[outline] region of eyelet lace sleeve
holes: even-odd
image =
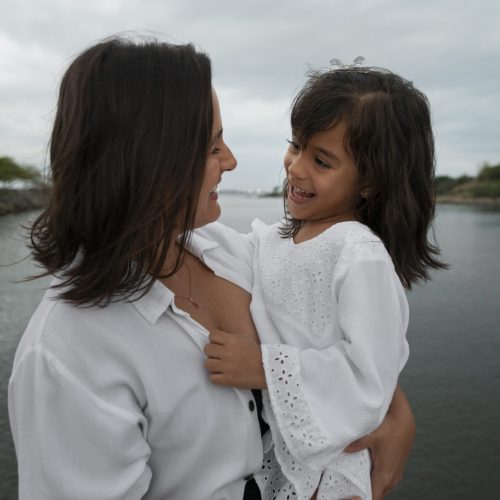
[[[262,471],[256,477],[263,493],[263,499],[284,499],[291,498],[310,499],[321,482],[317,499],[339,499],[355,496],[370,498],[369,483],[370,459],[367,451],[354,454],[347,454],[339,452],[333,454],[328,446],[328,438],[323,433],[311,410],[301,389],[300,360],[298,349],[287,345],[262,345],[263,362],[266,372],[268,391],[263,391],[263,403],[273,437],[273,446],[264,446],[265,453]],[[273,412],[272,407],[282,410]]]
[[[301,389],[300,356],[300,349],[287,345],[269,345],[263,344],[261,348],[268,390],[263,397],[263,401],[266,408],[266,414],[275,416],[269,420],[275,420],[279,429],[286,430],[283,438],[286,445],[293,455],[302,460],[312,455],[321,454],[327,439],[315,419]],[[272,412],[272,408],[279,411]]]

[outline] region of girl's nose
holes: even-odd
[[[293,160],[288,167],[288,175],[293,178],[300,179],[304,178],[305,174],[304,162],[301,154],[295,156]]]

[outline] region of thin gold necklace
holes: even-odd
[[[185,266],[188,273],[189,281],[189,296],[183,296],[179,294],[176,293],[175,296],[181,299],[189,301],[195,310],[198,310],[200,307],[198,303],[193,299],[192,294],[192,281],[191,274],[189,268],[185,262],[183,260],[182,265]]]

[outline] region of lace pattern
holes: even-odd
[[[288,500],[292,499],[303,500],[309,500],[316,489],[319,480],[319,486],[317,500],[343,500],[357,496],[364,500],[371,500],[370,477],[370,460],[367,450],[353,454],[343,454],[335,461],[321,474],[315,474],[307,477],[306,483],[301,485],[296,489],[293,484],[284,474],[275,454],[274,446],[266,450],[261,471],[255,475],[255,479],[259,486],[263,500]]]
[[[300,350],[290,345],[264,343],[261,347],[268,391],[263,391],[263,404],[273,439],[272,447],[266,447],[263,468],[256,478],[263,493],[263,499],[310,498],[319,486],[318,499],[340,499],[355,496],[370,499],[370,460],[367,450],[356,454],[345,454],[333,451],[328,445],[328,439],[318,423],[303,392],[300,366]],[[339,340],[334,334],[336,310],[331,303],[335,300],[334,275],[348,269],[350,262],[358,258],[382,256],[386,259],[387,253],[381,241],[364,226],[356,222],[337,225],[310,241],[296,245],[290,240],[282,240],[275,229],[263,233],[259,243],[258,271],[267,310],[275,317],[277,325],[285,315],[297,324],[302,335],[307,335],[307,343],[313,347]],[[291,339],[282,338],[281,343],[291,343]]]
[[[333,275],[333,265],[325,268],[324,263],[325,259],[337,259],[335,252],[340,252],[341,247],[333,248],[330,244],[312,248],[310,253],[295,250],[291,248],[283,252],[277,252],[272,238],[263,238],[261,243],[260,274],[262,281],[262,289],[265,300],[274,308],[292,316],[315,337],[321,337],[332,320],[329,300]],[[287,290],[289,294],[284,294],[282,290]]]
[[[368,451],[364,450],[354,454],[341,454],[338,460],[332,462],[327,470],[323,473],[317,497],[318,500],[344,499],[359,496],[362,500],[371,499],[370,473],[371,463]]]
[[[261,348],[268,390],[263,392],[263,401],[266,413],[276,445],[275,432],[272,426],[274,421],[284,432],[285,436],[283,444],[284,448],[289,448],[292,454],[301,460],[312,455],[321,454],[326,442],[326,438],[317,424],[301,390],[301,382],[299,349],[286,345],[271,345],[263,344]]]
[[[290,346],[276,345],[262,345],[263,362],[268,384],[268,391],[263,391],[263,403],[274,441],[274,446],[266,455],[264,465],[268,467],[267,471],[268,479],[272,485],[264,490],[268,492],[276,490],[278,484],[284,485],[279,478],[279,474],[275,469],[279,464],[285,476],[296,487],[299,497],[310,498],[313,494],[319,482],[321,476],[322,466],[315,470],[310,469],[300,462],[301,458],[308,456],[315,452],[320,452],[325,443],[325,438],[314,421],[312,414],[300,392],[300,378],[299,349]],[[273,406],[280,409],[277,416],[272,410]],[[285,439],[279,430],[284,429]]]
[[[338,262],[351,260],[364,250],[372,253],[378,248],[385,253],[385,248],[378,238],[372,234],[368,228],[357,222],[350,222],[333,226],[312,240],[297,245],[291,240],[282,240],[275,228],[270,228],[261,235],[258,264],[258,270],[260,275],[263,295],[270,307],[279,313],[291,316],[311,334],[313,339],[318,340],[328,334],[333,320],[331,307],[332,285],[335,269]]]

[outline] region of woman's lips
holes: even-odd
[[[215,201],[218,199],[218,185],[217,183],[211,191],[210,191],[209,195],[209,199]]]

